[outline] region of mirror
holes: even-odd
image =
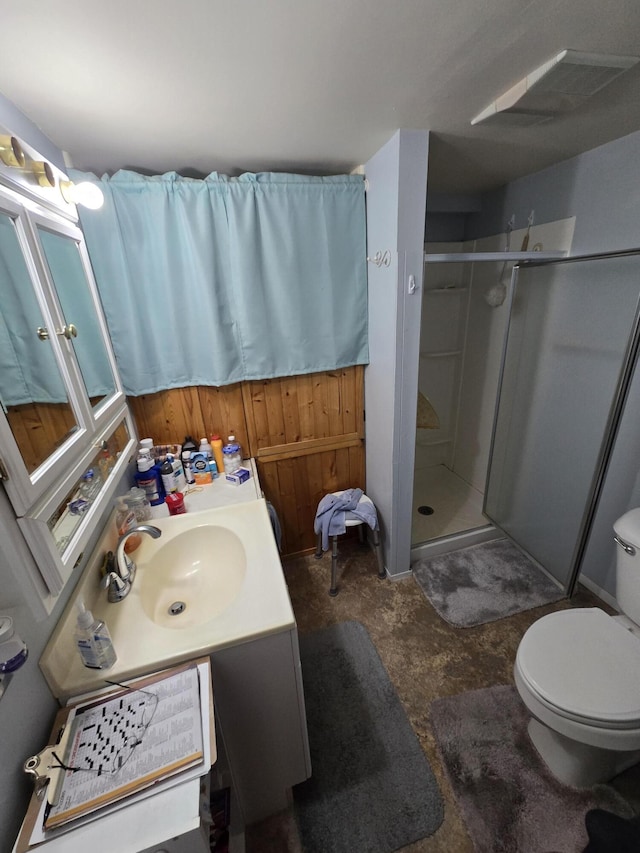
[[[86,275],[78,243],[69,236],[38,226],[37,231],[61,306],[67,328],[75,327],[76,335],[69,338],[72,344],[89,398],[94,409],[102,400],[116,393],[116,385]]]
[[[97,500],[118,459],[128,446],[132,437],[124,418],[105,440],[101,449],[97,452],[80,478],[63,498],[47,521],[57,550],[62,555],[72,540],[93,503]],[[85,476],[91,471],[90,481]]]
[[[0,288],[3,296],[0,305],[0,401],[28,472],[33,473],[78,426],[53,349],[51,340],[39,338],[37,330],[46,326],[23,253],[17,229],[17,218],[0,211]]]

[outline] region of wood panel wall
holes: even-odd
[[[315,548],[313,522],[318,502],[326,492],[353,487],[365,488],[364,421],[364,367],[355,367],[295,377],[247,382],[218,388],[200,386],[166,391],[129,399],[140,437],[153,437],[156,443],[181,442],[188,433],[196,440],[215,431],[225,439],[232,431],[242,444],[245,455],[255,457],[265,497],[275,506],[283,532],[282,550],[284,555],[302,553]]]

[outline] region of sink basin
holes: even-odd
[[[120,603],[110,603],[98,580],[105,552],[114,549],[118,539],[114,524],[106,527],[39,661],[53,695],[64,702],[76,695],[104,687],[105,672],[84,667],[75,645],[76,599],[82,598],[89,609],[108,626],[118,658],[108,672],[108,679],[120,681],[197,658],[295,627],[295,620],[265,500],[261,498],[152,520],[163,533],[157,540],[145,535],[133,555],[138,570],[130,593]],[[182,611],[170,616],[169,608],[178,603],[186,605]],[[229,484],[231,496],[238,487]]]
[[[176,535],[164,544],[159,539],[152,558],[146,563],[138,563],[139,571],[136,578],[142,608],[150,619],[159,626],[169,629],[182,629],[204,624],[226,610],[237,598],[242,588],[247,568],[246,552],[240,538],[228,528],[213,524],[204,524]]]

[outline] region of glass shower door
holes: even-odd
[[[632,343],[636,336],[638,299],[640,292],[640,259],[637,253],[522,266],[515,271],[511,310],[492,445],[484,509],[489,518],[569,591],[575,575],[615,421],[615,411],[621,406]]]

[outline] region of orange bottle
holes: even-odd
[[[219,434],[215,433],[211,435],[211,443],[212,451],[216,464],[220,476],[224,477],[224,460],[222,450],[223,442]]]

